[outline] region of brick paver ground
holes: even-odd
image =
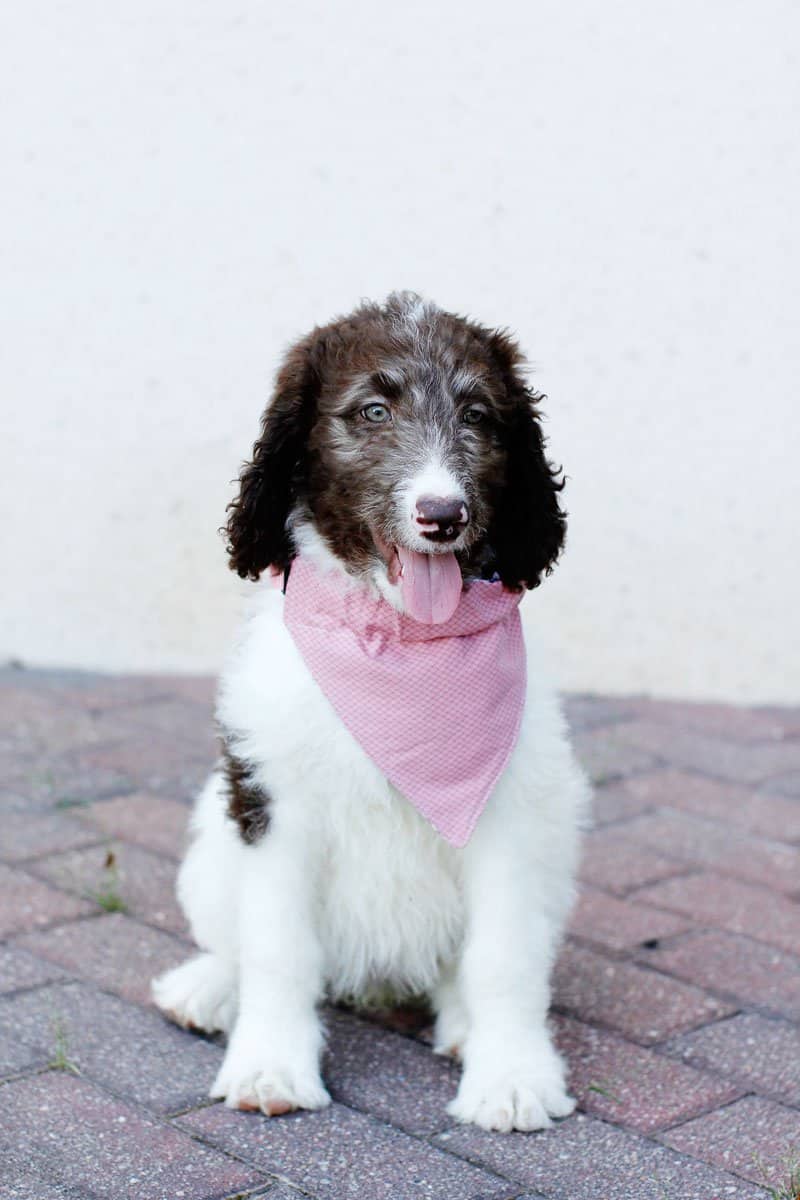
[[[453,1125],[444,1108],[457,1087],[458,1067],[431,1054],[428,1033],[408,1011],[366,1016],[330,1011],[325,1070],[335,1104],[326,1112],[273,1119],[229,1111],[205,1098],[223,1046],[172,1027],[147,1003],[149,978],[186,955],[186,929],[171,891],[193,792],[213,760],[212,680],[179,678],[120,678],[8,668],[0,677],[0,1200],[224,1200],[255,1196],[281,1200],[729,1200],[787,1200],[792,1160],[800,1161],[800,710],[739,708],[581,696],[567,701],[578,750],[597,785],[594,830],[587,837],[581,873],[582,894],[555,972],[553,1027],[568,1064],[580,1111],[541,1134],[498,1135]]]

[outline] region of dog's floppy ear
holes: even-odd
[[[564,485],[560,469],[554,468],[545,456],[545,445],[537,404],[541,398],[527,386],[521,372],[522,357],[516,344],[504,333],[496,333],[491,337],[490,347],[500,371],[511,410],[506,432],[507,465],[505,486],[500,493],[488,540],[494,552],[494,567],[505,585],[512,588],[534,588],[551,572],[562,548],[566,532],[566,515],[559,505],[559,494]]]
[[[229,517],[225,528],[230,567],[241,577],[256,580],[267,567],[285,571],[294,553],[286,522],[296,501],[302,493],[306,476],[307,441],[313,424],[321,380],[322,339],[314,332],[290,349],[279,371],[273,395],[262,418],[260,435],[254,446],[251,460],[243,465],[238,496],[228,507]]]

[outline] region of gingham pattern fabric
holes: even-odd
[[[467,843],[517,740],[525,696],[526,669],[518,593],[509,592],[501,583],[477,581],[466,585],[454,616],[441,625],[426,625],[399,613],[387,602],[331,572],[322,572],[301,556],[294,560],[286,588],[284,620],[308,668],[341,720],[384,774],[450,844],[461,847]]]

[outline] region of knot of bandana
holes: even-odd
[[[460,847],[467,843],[517,740],[525,698],[526,666],[519,606],[521,595],[496,582],[477,581],[466,584],[453,616],[438,626],[418,622],[334,572],[323,572],[302,556],[294,560],[286,589],[283,619],[309,670],[340,719],[390,782],[450,844]]]

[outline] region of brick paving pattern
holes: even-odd
[[[459,1067],[432,1054],[423,1020],[409,1010],[367,1015],[329,1011],[325,1072],[334,1101],[329,1111],[272,1119],[229,1111],[205,1097],[224,1050],[221,1043],[169,1026],[147,1001],[150,977],[186,956],[188,934],[171,891],[193,793],[213,760],[212,680],[181,678],[125,678],[8,668],[0,677],[0,1200],[228,1200],[249,1198],[332,1200],[768,1200],[774,1190],[784,1200],[793,1158],[800,1161],[800,709],[755,709],[583,696],[567,701],[577,747],[597,786],[594,830],[586,837],[579,902],[555,972],[552,1025],[569,1067],[579,1112],[544,1133],[501,1135],[454,1125],[446,1112]]]

